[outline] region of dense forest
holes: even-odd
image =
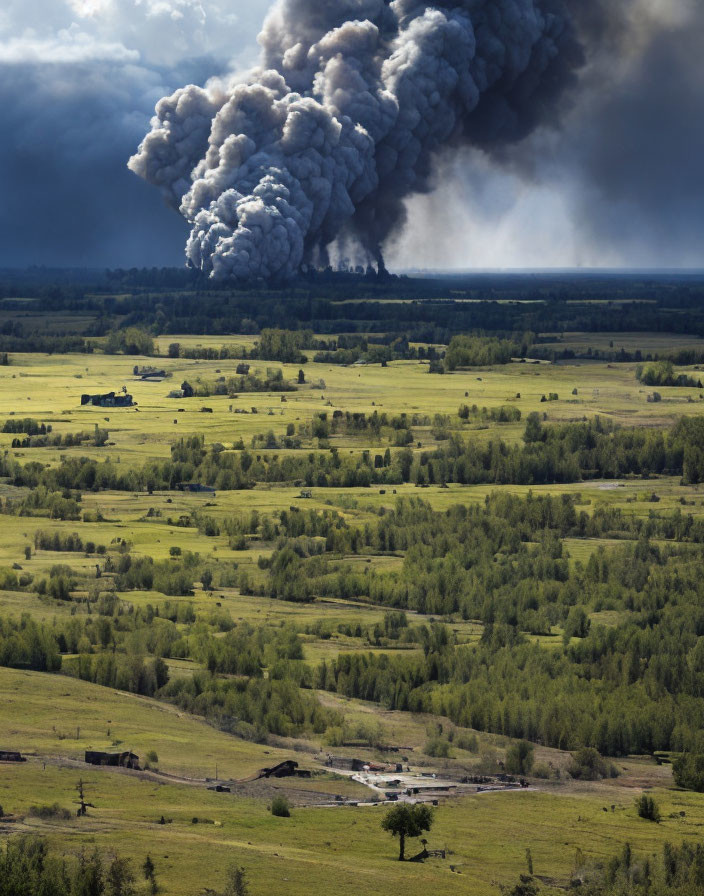
[[[0,664],[73,674],[96,683],[172,700],[230,730],[265,733],[323,732],[340,720],[321,709],[310,690],[316,688],[380,703],[390,708],[445,715],[457,725],[572,750],[587,744],[608,755],[676,750],[700,753],[704,718],[704,663],[700,640],[704,630],[704,527],[680,511],[638,520],[619,511],[598,510],[588,515],[573,498],[520,498],[497,494],[481,505],[434,511],[420,499],[400,500],[393,511],[380,511],[376,523],[356,527],[335,512],[283,511],[275,521],[254,521],[255,535],[276,547],[270,559],[260,558],[261,577],[253,581],[233,563],[217,562],[187,553],[159,562],[121,550],[109,552],[104,568],[112,573],[109,584],[75,575],[68,566],[54,566],[48,579],[20,580],[6,570],[4,585],[67,601],[75,591],[86,591],[93,613],[47,626],[25,617],[19,622],[5,619],[0,628]],[[398,643],[422,646],[422,653],[375,654],[361,650],[311,668],[304,660],[296,628],[273,630],[234,623],[226,611],[196,614],[182,601],[136,609],[128,602],[130,590],[152,590],[168,595],[189,595],[197,581],[291,601],[311,601],[323,597],[369,602],[389,609],[388,625],[348,632],[363,645]],[[570,562],[563,538],[623,538],[623,547],[596,550],[586,564]],[[404,558],[398,570],[355,569],[346,558],[400,553]],[[194,658],[204,670],[169,683],[163,658]],[[482,635],[475,644],[458,639],[447,620],[453,617],[479,622]],[[411,611],[436,620],[413,624],[401,611]],[[83,546],[66,536],[56,544],[65,551]],[[608,626],[590,618],[606,610],[611,617]],[[49,532],[37,534],[37,544],[55,544]],[[553,648],[535,644],[535,636],[553,638]],[[232,521],[233,538],[240,524]]]
[[[682,777],[697,783],[696,758],[704,748],[698,732],[704,725],[704,661],[700,643],[704,630],[704,523],[683,510],[636,517],[621,509],[585,508],[579,496],[517,498],[497,492],[482,505],[459,505],[440,513],[419,498],[400,500],[360,526],[335,511],[282,510],[275,514],[213,518],[205,509],[167,522],[211,537],[225,536],[234,550],[248,550],[255,542],[267,547],[254,577],[234,563],[175,549],[166,561],[135,554],[125,541],[102,546],[67,531],[38,530],[34,548],[94,557],[96,573],[76,573],[69,563],[58,563],[38,578],[10,568],[0,570],[1,586],[61,602],[82,593],[92,614],[49,625],[6,619],[0,625],[0,664],[70,674],[101,684],[173,701],[223,727],[263,740],[270,733],[324,732],[341,721],[321,706],[311,691],[324,689],[397,709],[438,713],[457,725],[572,750],[588,745],[609,756],[683,749],[694,757]],[[412,452],[405,437],[420,421],[409,415],[322,413],[292,429],[290,439],[318,440],[318,447],[286,452],[208,445],[195,434],[173,443],[170,459],[139,467],[67,457],[52,466],[0,457],[0,474],[29,493],[3,499],[2,513],[80,521],[83,492],[172,490],[188,482],[224,489],[247,489],[261,483],[353,486],[448,483],[519,484],[578,482],[598,478],[675,475],[688,484],[704,481],[704,420],[684,417],[670,429],[622,428],[601,420],[555,425],[532,413],[517,444],[495,436],[481,443],[460,429],[470,419],[518,420],[511,407],[487,412],[461,407],[454,424],[436,420],[437,449]],[[360,646],[394,642],[423,647],[421,653],[376,654],[359,650],[313,668],[304,662],[297,630],[274,632],[235,624],[226,612],[197,613],[183,600],[135,609],[128,600],[130,591],[151,591],[169,598],[189,598],[196,588],[239,588],[241,592],[303,603],[328,598],[367,602],[400,616],[385,630],[358,630]],[[622,540],[622,546],[597,549],[586,564],[571,562],[565,538]],[[373,439],[380,449],[342,454],[324,443],[339,432]],[[193,658],[203,671],[169,682],[165,659]],[[7,430],[33,439],[52,436],[37,420],[8,420]],[[454,617],[481,625],[479,642],[459,641],[449,623]],[[397,568],[353,565],[351,558],[402,557]],[[427,617],[422,624],[409,624],[405,611]],[[604,611],[610,614],[608,626],[591,619]],[[535,644],[536,637],[556,640],[554,647]]]

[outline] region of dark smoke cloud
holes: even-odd
[[[189,252],[228,276],[233,268],[226,243],[252,254],[246,270],[258,271],[255,254],[265,245],[264,260],[275,271],[294,270],[296,251],[304,262],[326,263],[327,257],[365,263],[382,245],[394,265],[702,265],[704,170],[704,5],[698,0],[573,0],[505,3],[470,0],[436,4],[430,14],[421,3],[353,0],[331,3],[296,1],[277,6],[264,27],[263,67],[276,74],[260,78],[264,93],[245,87],[246,105],[238,111],[232,101],[241,77],[221,74],[252,63],[254,37],[269,6],[268,0],[5,0],[0,11],[0,264],[121,265],[181,264],[184,244],[200,214]],[[163,140],[152,145],[150,173],[177,208],[189,197],[188,221],[164,206],[158,192],[125,169],[125,162],[147,130],[156,101],[184,83],[202,84],[221,73],[202,94],[192,90],[173,113]],[[293,155],[301,178],[254,180],[270,146],[284,164]],[[527,63],[522,49],[537,12],[544,16]],[[463,12],[472,19],[475,47],[461,21]],[[471,80],[479,89],[479,103],[472,107]],[[269,124],[257,105],[264,95]],[[474,69],[498,80],[484,84]],[[234,141],[227,128],[253,141]],[[232,201],[232,190],[241,192],[243,202]],[[257,126],[247,135],[247,115]],[[277,267],[277,251],[289,260]],[[233,227],[235,217],[251,231]]]
[[[437,166],[438,191],[432,196],[413,200],[409,226],[391,249],[395,263],[407,266],[536,266],[703,267],[702,240],[704,232],[704,53],[704,5],[686,0],[623,0],[617,4],[576,3],[573,10],[588,62],[579,74],[579,89],[568,94],[569,103],[562,103],[560,128],[540,127],[519,144],[484,153],[475,150],[443,155]],[[434,237],[438,262],[427,247],[429,232]]]
[[[204,89],[188,86],[159,102],[150,132],[129,164],[132,170],[159,188],[192,226],[186,254],[192,264],[216,277],[288,279],[307,263],[325,260],[334,241],[355,242],[381,264],[381,246],[403,221],[407,197],[433,189],[436,155],[447,147],[476,146],[490,153],[526,138],[539,124],[551,123],[585,60],[575,22],[564,0],[451,0],[428,6],[424,0],[344,0],[323,5],[317,0],[279,0],[266,22],[260,39],[263,49],[263,65],[244,82],[221,80]]]

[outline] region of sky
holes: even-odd
[[[704,5],[698,0],[621,0],[622,13],[592,37],[586,65],[557,122],[540,129],[518,145],[490,157],[478,148],[444,153],[436,159],[432,191],[409,200],[406,222],[384,248],[390,268],[704,267]],[[181,86],[251,67],[258,59],[257,34],[271,4],[263,0],[4,0],[0,13],[0,266],[67,266],[118,267],[183,265],[188,227],[155,190],[127,169],[126,164],[147,132],[156,101]]]

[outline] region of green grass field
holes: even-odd
[[[277,788],[296,802],[300,785],[283,783],[262,797],[247,787],[229,794],[210,794],[202,781],[180,779],[213,777],[216,761],[220,778],[241,777],[285,754],[281,750],[244,743],[161,704],[70,680],[0,669],[0,724],[4,746],[21,746],[30,755],[27,764],[0,764],[0,804],[17,819],[8,829],[44,833],[61,849],[74,851],[83,846],[116,849],[140,864],[147,852],[155,861],[164,892],[178,896],[199,893],[204,883],[217,886],[225,866],[233,860],[245,865],[255,894],[276,889],[295,895],[325,889],[334,874],[336,892],[373,894],[402,885],[410,894],[422,894],[430,887],[441,893],[463,892],[482,896],[525,870],[525,850],[531,848],[537,874],[556,880],[568,879],[578,848],[599,860],[609,856],[628,840],[638,852],[653,853],[667,840],[698,839],[704,819],[704,801],[701,796],[670,790],[668,769],[635,759],[622,764],[623,777],[611,784],[563,787],[552,783],[524,793],[489,793],[441,802],[429,841],[432,848],[448,849],[448,859],[398,867],[394,842],[379,829],[382,808],[294,808],[291,819],[273,818],[267,811],[267,800]],[[91,768],[77,761],[84,749],[109,746],[111,739],[137,750],[157,749],[162,776]],[[77,781],[83,779],[88,799],[94,805],[87,818],[64,821],[41,821],[30,815],[31,806],[56,804],[72,809]],[[632,801],[644,785],[653,791],[663,811],[663,822],[657,825],[638,819]],[[398,714],[386,723],[398,738],[416,739],[427,722]],[[326,793],[350,793],[346,783],[313,779],[322,800]],[[374,708],[360,706],[358,713],[376,715]],[[559,762],[553,750],[544,754]],[[169,824],[157,824],[162,815]]]
[[[614,854],[624,842],[649,855],[667,841],[699,840],[704,819],[704,796],[674,789],[670,768],[641,757],[620,761],[621,778],[587,785],[565,778],[536,781],[528,792],[488,793],[440,800],[428,845],[448,850],[447,858],[414,865],[395,862],[397,844],[380,830],[380,806],[312,807],[311,799],[364,798],[367,788],[324,772],[320,759],[329,748],[320,738],[273,738],[267,746],[233,737],[173,706],[67,677],[0,668],[0,749],[21,750],[30,760],[22,765],[0,764],[0,806],[14,818],[1,832],[44,832],[62,851],[101,846],[140,861],[151,853],[164,894],[190,896],[221,885],[224,867],[235,860],[246,867],[253,894],[297,894],[459,893],[486,896],[525,872],[527,848],[549,894],[568,883],[578,849],[599,860]],[[631,363],[518,364],[434,376],[418,361],[349,368],[306,363],[306,386],[288,395],[261,393],[227,397],[168,399],[185,378],[194,383],[234,375],[237,361],[157,360],[172,376],[160,384],[136,381],[131,367],[155,360],[96,355],[22,355],[0,370],[0,421],[28,416],[51,425],[56,434],[109,429],[106,447],[12,448],[13,434],[0,433],[0,448],[19,461],[56,466],[62,457],[108,458],[127,467],[169,458],[173,441],[195,433],[227,447],[266,432],[284,436],[288,425],[309,422],[314,413],[334,410],[452,416],[455,430],[482,442],[497,434],[510,443],[520,441],[528,414],[537,411],[553,423],[602,416],[623,425],[659,427],[704,411],[699,389],[667,388],[660,403],[649,403]],[[168,524],[167,518],[203,511],[218,520],[257,513],[266,518],[288,509],[336,510],[360,526],[403,497],[419,497],[441,511],[457,504],[482,504],[496,486],[313,488],[309,499],[291,484],[204,495],[175,492],[85,492],[81,509],[102,522],[48,520],[44,517],[0,516],[0,565],[39,577],[61,563],[84,575],[93,573],[98,557],[32,549],[36,531],[72,533],[106,547],[124,538],[135,555],[167,560],[173,547],[196,552],[214,563],[235,562],[256,580],[275,545],[258,541],[249,550],[233,550],[226,535],[210,536]],[[318,600],[313,603],[287,603],[222,587],[208,592],[198,586],[192,596],[170,600],[192,603],[198,616],[222,609],[236,622],[297,628],[308,666],[354,651],[420,654],[418,644],[376,648],[337,631],[338,625],[372,625],[383,620],[385,609],[362,601]],[[502,486],[510,494],[577,494],[580,511],[611,505],[644,520],[653,509],[704,515],[704,487],[669,478],[532,487]],[[477,768],[483,754],[504,756],[507,744],[504,738],[480,734],[477,755],[458,748],[450,759],[434,760],[423,752],[430,733],[448,720],[387,711],[382,707],[320,693],[320,700],[351,723],[378,724],[387,742],[412,747],[414,767],[460,774]],[[56,601],[25,591],[0,590],[0,614],[18,619],[24,614],[48,624],[85,612],[80,600]],[[245,779],[261,768],[291,757],[318,773],[309,781],[282,781],[260,790],[245,784],[226,795],[208,792],[204,778]],[[609,347],[655,351],[694,346],[695,340],[665,336],[565,334],[561,347]],[[158,752],[158,774],[89,769],[79,761],[87,748]],[[39,821],[29,807],[55,803],[72,808],[79,777],[96,807],[83,819]],[[522,423],[495,425],[461,424],[456,413],[462,404],[493,408],[508,404],[521,410]],[[138,408],[106,409],[79,406],[81,394],[120,390],[123,385],[135,396]],[[171,341],[188,347],[252,346],[254,337],[170,337],[157,341],[164,356]],[[622,545],[615,539],[569,539],[564,544],[572,563],[586,564],[594,550]],[[633,799],[645,789],[653,790],[664,817],[659,826],[637,818]],[[336,435],[330,443],[341,451],[383,453],[387,443]],[[461,644],[478,642],[483,629],[476,620],[446,619]],[[164,594],[135,590],[118,596],[138,610],[164,602]],[[295,807],[291,819],[273,818],[267,808],[273,793],[287,793]],[[436,446],[430,424],[413,427],[414,452]],[[350,562],[399,569],[403,556],[353,557]],[[564,770],[570,757],[539,746],[536,760]],[[295,381],[300,366],[253,361],[256,370],[282,369],[285,380]],[[169,659],[171,677],[190,675],[194,663]],[[605,610],[592,615],[593,622],[613,627],[620,614]],[[562,644],[558,628],[536,640],[548,650]],[[338,753],[380,758],[372,748],[340,747]],[[0,496],[4,500],[25,494],[3,481]],[[329,626],[329,638],[303,632],[319,623]],[[540,402],[548,393],[558,393],[559,401]],[[412,625],[429,620],[409,612]],[[313,439],[299,451],[316,450]],[[231,405],[250,412],[234,415]]]

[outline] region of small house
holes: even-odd
[[[85,751],[85,763],[98,766],[121,767],[136,770],[140,769],[138,756],[129,751],[111,753],[100,751]]]

